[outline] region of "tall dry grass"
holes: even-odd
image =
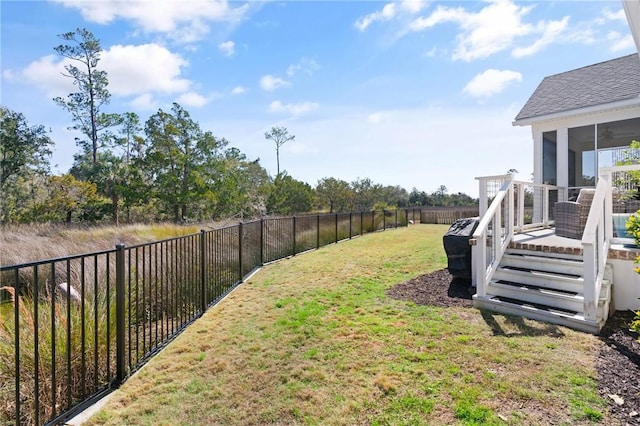
[[[185,226],[166,223],[146,225],[142,224],[119,226],[70,226],[51,224],[38,224],[0,227],[0,265],[10,265],[97,251],[112,249],[119,243],[130,245],[159,240],[196,233],[201,229],[209,229],[217,225],[212,223]]]
[[[19,400],[21,407],[20,424],[42,423],[67,409],[108,384],[115,369],[115,303],[114,298],[115,254],[63,261],[0,273],[0,292],[5,302],[0,301],[0,402],[0,424],[11,424],[15,415],[16,399],[16,357],[18,354]],[[0,264],[5,266],[111,249],[118,243],[133,245],[196,233],[201,227],[164,224],[117,227],[86,227],[38,224],[31,226],[4,227],[0,235]],[[152,303],[149,299],[152,292],[148,290],[147,300],[139,300],[142,312],[130,311],[134,321],[144,321],[152,316],[148,308]],[[63,283],[68,283],[83,296],[81,301],[73,300],[57,289]],[[163,300],[153,300],[157,311],[157,305],[167,305]],[[146,286],[151,289],[157,283],[150,281]],[[16,335],[20,344],[16,352]],[[151,265],[138,265],[149,270]],[[17,287],[21,295],[14,294]]]
[[[101,294],[96,305],[92,299],[75,302],[61,297],[54,301],[17,296],[13,287],[3,287],[11,296],[10,302],[4,304],[0,319],[0,373],[0,424],[14,424],[16,409],[16,372],[19,379],[20,424],[39,424],[58,415],[74,404],[84,399],[109,382],[109,371],[115,371],[114,341],[115,335],[115,304],[113,300],[107,301],[108,295]],[[18,368],[16,371],[16,355],[18,355]],[[16,351],[16,339],[19,343]],[[18,320],[16,324],[16,309]]]
[[[46,224],[16,225],[0,227],[0,265],[11,265],[103,250],[113,249],[117,243],[132,245],[161,240],[196,233],[203,229],[207,230],[218,229],[237,224],[237,219],[223,221],[184,225],[168,223],[146,224],[136,224],[120,226],[105,226]],[[383,229],[383,211],[377,211],[372,214],[366,211],[362,216],[355,212],[352,217],[352,235],[358,234],[361,227],[364,233]],[[338,232],[339,239],[348,238],[348,214],[341,214]],[[323,226],[320,246],[330,243],[334,237],[330,227],[326,231]],[[386,226],[395,225],[395,211],[386,211]],[[399,211],[397,226],[406,226],[406,216]],[[322,222],[334,220],[332,214],[322,218]]]

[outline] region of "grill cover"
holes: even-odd
[[[449,229],[443,237],[443,243],[448,261],[448,271],[453,277],[467,280],[471,280],[471,246],[468,244],[479,223],[479,218],[466,218],[458,219]]]

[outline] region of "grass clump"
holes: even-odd
[[[600,343],[596,337],[558,326],[483,312],[470,308],[422,306],[389,298],[385,292],[393,285],[445,266],[446,259],[441,240],[447,226],[423,225],[365,236],[265,267],[195,323],[117,391],[102,411],[89,421],[89,425],[150,424],[305,424],[340,425],[363,424],[387,425],[514,424],[572,424],[613,423],[598,395],[594,380],[576,381],[578,377],[595,377],[595,353]],[[569,373],[567,359],[572,359]]]

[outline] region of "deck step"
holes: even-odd
[[[562,253],[548,252],[536,251],[524,249],[510,247],[506,250],[505,255],[510,254],[515,254],[548,259],[559,259],[579,261],[583,261],[583,255],[581,254]]]
[[[587,319],[579,312],[574,312],[565,310],[561,310],[534,304],[524,304],[520,302],[496,296],[479,297],[474,294],[473,299],[474,306],[480,309],[484,309],[503,314],[517,316],[565,326],[582,331],[594,334],[598,333],[604,324],[604,320],[596,321]],[[599,314],[597,318],[602,318]]]
[[[584,308],[584,297],[582,292],[566,291],[551,288],[547,286],[538,286],[519,282],[499,281],[492,280],[487,288],[487,295],[503,297],[514,300],[518,300],[524,303],[530,303],[555,308],[577,312],[582,312]],[[598,300],[599,306],[610,300],[611,285],[608,280],[604,280]]]
[[[553,258],[537,255],[533,255],[529,253],[514,253],[509,251],[502,256],[501,266],[530,269],[538,271],[543,271],[578,276],[583,275],[584,265],[582,259]]]
[[[558,324],[597,334],[608,317],[610,307],[612,270],[610,266],[606,267],[602,286],[597,302],[596,319],[585,319],[584,314],[584,258],[581,250],[574,248],[557,248],[540,246],[530,250],[523,245],[513,244],[506,250],[493,274],[491,281],[487,285],[484,296],[474,295],[474,306],[505,314],[515,315]]]
[[[584,296],[580,293],[566,292],[557,290],[514,282],[496,281],[491,281],[487,289],[487,295],[498,296],[521,301],[526,303],[530,303],[579,312],[583,310],[584,302]]]
[[[533,286],[567,292],[579,293],[583,291],[584,285],[584,278],[577,275],[561,274],[554,272],[550,272],[539,270],[533,270],[508,266],[500,266],[496,271],[494,275],[494,281],[498,282],[503,281],[508,282],[519,283],[524,285]]]

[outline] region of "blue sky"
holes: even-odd
[[[367,177],[378,183],[433,192],[440,186],[477,196],[476,176],[501,174],[515,167],[521,179],[528,180],[533,168],[530,128],[513,127],[511,122],[543,77],[636,52],[620,1],[553,1],[523,2],[507,0],[483,1],[260,1],[169,0],[129,1],[97,0],[1,1],[1,101],[2,105],[24,114],[30,123],[50,127],[56,144],[52,163],[57,174],[69,170],[76,150],[69,115],[50,99],[72,92],[71,82],[60,75],[64,63],[52,48],[62,42],[56,35],[84,26],[100,39],[103,50],[99,66],[108,72],[112,97],[108,112],[136,112],[143,122],[160,108],[169,110],[172,102],[179,102],[204,129],[226,139],[252,159],[257,158],[273,176],[276,172],[275,147],[263,134],[273,126],[285,126],[297,139],[281,148],[281,167],[294,177],[314,186],[323,176],[351,180]]]

